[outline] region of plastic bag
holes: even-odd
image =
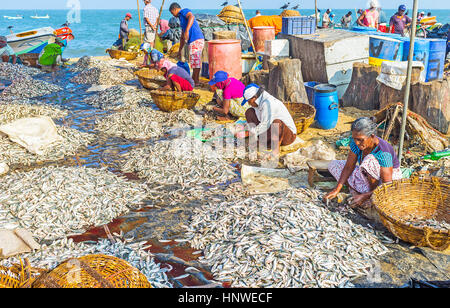
[[[284,165],[292,172],[296,172],[300,170],[308,170],[307,162],[311,160],[336,160],[336,154],[333,149],[327,146],[322,140],[316,141],[310,146],[302,148],[297,151],[293,153],[287,154],[284,159]]]
[[[27,149],[31,153],[39,155],[43,155],[46,149],[50,148],[53,145],[58,142],[62,142],[63,138],[58,135],[56,126],[50,117],[37,117],[33,118],[24,118],[2,126],[0,126],[0,132],[4,133],[13,141]]]

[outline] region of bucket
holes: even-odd
[[[320,128],[327,130],[335,128],[338,122],[339,110],[337,88],[336,86],[328,84],[319,84],[314,87],[314,100],[316,111],[316,115],[315,119],[317,122]]]
[[[422,62],[424,66],[424,72],[427,72],[429,58],[430,46],[430,42],[429,40],[421,39],[416,39],[414,43],[414,51],[413,60]],[[405,39],[403,53],[403,61],[408,61],[409,52],[410,44],[410,40],[406,38]]]
[[[443,77],[445,60],[446,50],[446,44],[447,44],[446,40],[440,39],[430,39],[430,49],[428,65],[426,79],[427,82],[435,80],[441,80]]]
[[[265,26],[261,26],[263,27],[255,27],[251,30],[253,30],[253,42],[255,46],[256,52],[264,52],[265,50],[265,41],[268,40],[275,40],[275,27]]]
[[[315,93],[314,87],[320,83],[316,82],[312,81],[314,82],[305,82],[304,84],[305,88],[308,98],[309,104],[310,104],[314,106],[314,91]]]
[[[224,71],[228,73],[230,77],[240,80],[242,77],[241,50],[241,40],[213,40],[208,42],[208,51],[209,73],[210,77],[214,76],[217,71]]]
[[[404,41],[392,38],[385,36],[370,36],[369,45],[369,64],[375,66],[381,66],[382,61],[402,61],[403,57],[403,49]]]

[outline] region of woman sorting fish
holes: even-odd
[[[168,91],[172,90],[173,91],[180,92],[193,91],[195,84],[192,78],[185,69],[182,68],[168,60],[169,59],[161,58],[156,64],[158,68],[163,72],[165,77],[167,81],[167,84],[159,90]]]
[[[144,62],[139,66],[141,67],[154,68],[156,67],[156,63],[163,58],[164,58],[164,55],[159,51],[155,49],[152,49],[151,45],[148,43],[143,43],[140,48],[144,53]]]
[[[249,84],[244,90],[244,100],[241,105],[249,104],[252,107],[247,110],[245,114],[248,125],[248,130],[239,132],[235,136],[239,138],[244,138],[250,136],[257,136],[259,143],[267,141],[267,145],[272,148],[271,156],[276,157],[280,154],[280,146],[286,146],[291,144],[296,140],[297,130],[293,119],[287,108],[282,102],[271,95],[262,88],[255,84]]]
[[[241,118],[245,118],[245,114],[249,106],[242,103],[245,86],[242,82],[234,78],[230,78],[228,74],[224,71],[219,71],[214,74],[214,76],[209,83],[213,92],[215,92],[216,100],[218,106],[212,108],[215,112],[219,113],[218,120],[230,120],[230,116]]]
[[[337,186],[323,198],[329,200],[336,198],[342,189],[344,185],[348,186],[353,196],[351,206],[356,207],[368,208],[371,206],[370,199],[373,192],[379,185],[402,179],[399,161],[393,147],[386,141],[376,136],[377,126],[370,118],[365,117],[357,120],[351,126],[352,138],[350,145],[350,151],[348,155],[347,161],[335,161],[331,162],[328,168],[330,172],[338,182]]]

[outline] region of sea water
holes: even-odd
[[[129,27],[139,30],[139,23],[138,12],[136,8],[119,10],[81,10],[80,19],[70,25],[75,35],[75,40],[70,42],[63,56],[70,58],[77,58],[85,55],[94,56],[99,56],[106,55],[105,50],[111,46],[118,38],[120,22],[128,11],[135,17],[129,23]],[[12,31],[19,32],[49,26],[56,29],[68,20],[69,10],[0,10],[0,35],[6,35],[10,33],[9,26],[13,26]],[[437,17],[438,22],[443,24],[450,23],[450,10],[431,10],[432,14]],[[335,22],[339,23],[340,18],[349,11],[352,11],[354,20],[356,13],[354,9],[341,10],[333,10],[335,16]],[[193,13],[203,13],[217,15],[221,9],[213,10],[207,10],[195,9]],[[263,15],[279,15],[282,10],[261,10]],[[384,10],[383,14],[387,20],[397,11],[394,10]],[[256,10],[243,10],[248,19],[254,17]],[[37,14],[40,16],[49,14],[51,19],[33,19],[29,17]],[[9,16],[23,15],[24,19],[18,20],[9,20],[2,17]],[[314,14],[314,10],[306,10],[300,10],[301,15],[310,15]],[[168,19],[172,16],[167,10],[162,13],[162,19]],[[143,13],[141,8],[141,18],[143,18]],[[420,10],[428,12],[425,8]],[[326,9],[322,9],[322,14],[325,10]]]

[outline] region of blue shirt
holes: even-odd
[[[388,142],[378,137],[379,142],[378,146],[373,150],[371,154],[376,158],[379,163],[381,167],[387,168],[392,167],[396,169],[400,167],[400,164],[396,154],[395,153],[393,148]],[[350,143],[350,147],[351,151],[357,155],[359,164],[361,164],[363,159],[362,157],[363,153],[357,146],[352,138]]]
[[[189,41],[185,43],[190,44],[195,41],[200,39],[204,39],[204,36],[197,21],[195,19],[194,22],[189,32]],[[181,10],[178,15],[178,16],[180,20],[180,24],[183,32],[185,32],[188,24],[189,19],[186,15],[189,13],[193,13],[190,10],[186,8],[186,9]]]

